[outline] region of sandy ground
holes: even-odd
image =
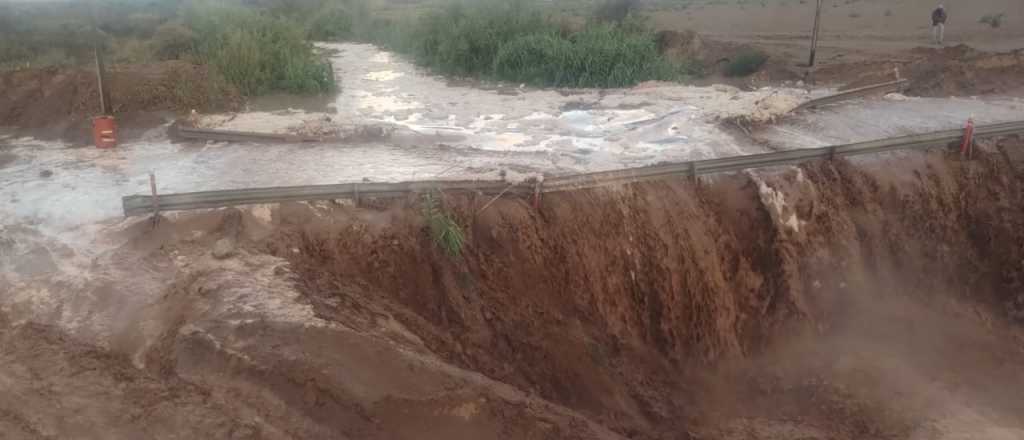
[[[1014,0],[868,0],[838,1],[826,0],[823,7],[819,60],[825,64],[880,59],[899,59],[916,46],[930,46],[930,13],[940,3],[944,3],[950,16],[946,31],[946,45],[966,44],[984,51],[1006,51],[1024,48],[1024,3]],[[763,1],[719,2],[702,1],[682,2],[674,6],[653,6],[652,21],[657,29],[694,30],[715,39],[753,44],[770,50],[793,63],[806,63],[809,53],[809,39],[814,17],[815,1],[767,0]],[[982,16],[994,13],[1006,13],[1004,23],[998,30],[978,21]]]

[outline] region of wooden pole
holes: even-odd
[[[94,47],[94,53],[96,69],[98,88],[100,99],[100,115],[110,115],[109,93],[106,87],[105,76],[106,76],[102,53],[98,45]]]
[[[812,37],[809,62],[807,66],[811,67],[815,66],[816,52],[819,36],[821,12],[822,8],[822,0],[817,0],[817,4],[814,22],[814,27],[812,33]]]
[[[90,2],[91,12],[94,36],[94,55],[97,79],[98,89],[100,97],[100,115],[110,115],[112,107],[106,80],[106,71],[102,51],[102,36],[98,27],[96,11],[96,2]]]

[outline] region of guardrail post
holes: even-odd
[[[538,179],[534,186],[534,192],[533,203],[535,211],[540,209],[541,196],[543,181]]]
[[[973,114],[967,121],[964,131],[963,140],[961,147],[961,155],[965,157],[969,160],[971,159],[973,154],[974,132],[975,131]]]
[[[699,184],[697,170],[697,165],[696,161],[692,161],[691,160],[689,169],[691,177],[692,182],[695,186]]]
[[[157,191],[155,179],[155,173],[151,172],[149,175],[153,216],[151,221],[154,228],[158,225],[159,221],[159,212],[160,208],[159,201],[159,197]]]
[[[355,207],[358,208],[360,207],[360,202],[359,183],[354,183],[353,186],[353,202]]]

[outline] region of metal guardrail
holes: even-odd
[[[797,106],[795,110],[811,108],[843,101],[846,100],[876,94],[884,94],[898,92],[902,91],[910,82],[905,79],[900,79],[894,81],[862,87],[842,92],[808,101]]]
[[[262,133],[238,131],[215,129],[207,129],[177,126],[175,134],[178,138],[193,140],[230,142],[275,143],[309,143],[341,141],[341,138],[332,136],[321,136],[323,137],[270,133]]]
[[[212,191],[159,195],[155,201],[152,195],[137,195],[122,197],[125,216],[147,215],[157,210],[166,211],[200,209],[253,204],[342,199],[379,198],[395,198],[432,190],[471,192],[492,195],[505,193],[518,195],[567,191],[611,185],[679,177],[691,177],[749,169],[796,164],[812,160],[871,154],[904,149],[926,148],[962,141],[963,130],[956,129],[833,146],[721,158],[550,178],[541,183],[510,184],[502,181],[425,181],[394,183],[357,183]],[[975,127],[975,139],[1024,133],[1024,120]]]

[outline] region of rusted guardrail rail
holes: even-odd
[[[194,140],[226,142],[278,143],[306,143],[339,142],[344,139],[333,136],[311,136],[287,134],[250,132],[215,129],[210,129],[176,126],[173,135],[181,139]]]
[[[851,99],[878,94],[885,94],[899,92],[903,91],[910,82],[905,79],[899,79],[894,81],[862,87],[811,100],[804,103],[798,106],[793,110],[807,109]]]
[[[494,195],[503,193],[523,195],[573,190],[644,181],[683,177],[690,177],[758,168],[796,164],[812,160],[871,154],[897,150],[943,146],[962,140],[963,130],[958,129],[911,135],[842,145],[677,163],[549,178],[542,183],[525,183],[513,185],[502,181],[426,181],[391,183],[355,183],[210,191],[159,195],[156,201],[152,195],[123,196],[122,202],[125,216],[147,215],[157,210],[169,211],[214,208],[238,205],[320,200],[400,197],[437,189],[455,192],[460,191]],[[1024,133],[1024,120],[975,127],[975,139]]]

